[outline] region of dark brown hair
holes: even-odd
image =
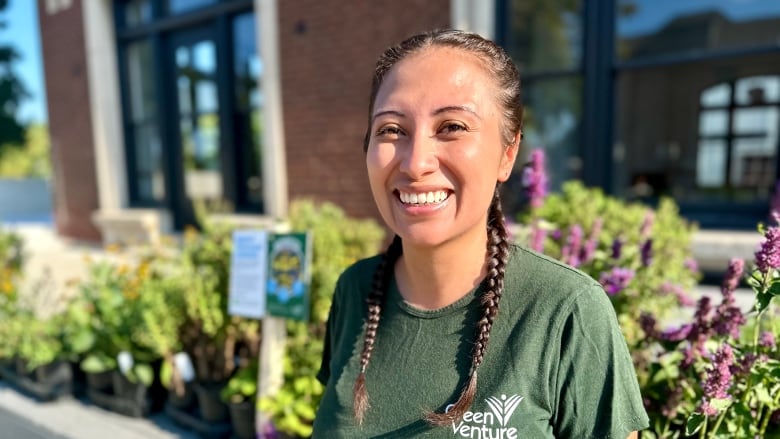
[[[506,148],[518,142],[522,127],[523,109],[520,99],[520,83],[519,74],[513,62],[503,49],[492,42],[476,34],[453,30],[438,30],[415,35],[386,50],[377,62],[370,93],[368,127],[364,141],[364,151],[368,148],[371,135],[371,119],[378,91],[389,71],[400,61],[411,55],[432,47],[450,47],[471,53],[480,59],[494,82],[497,93],[496,100],[502,111],[502,139]],[[509,255],[509,242],[497,187],[488,211],[485,291],[481,297],[482,316],[478,323],[472,354],[472,362],[467,381],[458,398],[445,413],[427,412],[424,418],[433,425],[445,425],[462,417],[471,405],[476,394],[477,370],[483,361],[493,323],[498,313],[498,307],[503,291],[505,269]],[[356,420],[361,424],[369,405],[365,379],[365,373],[373,351],[385,295],[392,276],[395,263],[402,254],[401,238],[396,235],[374,273],[371,291],[367,299],[368,310],[363,350],[360,359],[360,370],[355,383],[353,407]]]

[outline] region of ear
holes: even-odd
[[[506,181],[510,176],[519,151],[519,141],[521,137],[520,131],[514,137],[512,143],[505,147],[502,153],[501,160],[499,166],[497,180],[502,183]]]

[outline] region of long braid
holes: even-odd
[[[489,210],[487,228],[488,233],[487,254],[487,272],[486,276],[487,288],[481,299],[481,303],[483,314],[477,326],[477,333],[472,355],[472,362],[467,383],[456,402],[444,413],[426,413],[426,419],[428,423],[438,426],[445,426],[461,418],[470,407],[475,397],[477,382],[477,370],[483,361],[491,331],[494,321],[498,313],[498,306],[503,293],[505,271],[509,255],[509,242],[499,195],[498,188],[496,188]]]
[[[393,267],[402,253],[401,238],[396,235],[382,258],[373,275],[372,288],[367,299],[368,314],[364,339],[364,344],[360,359],[360,370],[353,389],[353,411],[358,424],[362,424],[366,412],[370,405],[365,383],[365,373],[372,354],[386,291],[393,276]]]

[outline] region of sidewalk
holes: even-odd
[[[112,439],[198,439],[197,435],[174,424],[170,419],[159,413],[147,418],[131,418],[108,411],[95,406],[88,402],[69,397],[62,398],[51,402],[39,402],[22,394],[0,381],[0,436],[4,438],[23,439],[104,439],[108,437]]]

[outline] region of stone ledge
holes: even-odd
[[[743,258],[746,262],[752,260],[755,252],[761,240],[761,235],[756,231],[749,232],[745,231],[723,230],[699,230],[693,235],[692,248],[693,255],[703,272],[726,272],[730,258]]]
[[[104,244],[159,244],[162,236],[172,232],[172,221],[170,212],[166,209],[147,209],[129,208],[125,209],[97,210],[92,215],[93,222],[101,232]]]

